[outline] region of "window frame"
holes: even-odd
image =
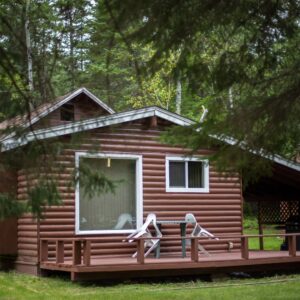
[[[166,192],[187,193],[209,193],[209,160],[196,157],[168,156],[166,156],[165,165],[165,176],[166,188]],[[188,187],[188,162],[190,162],[191,161],[195,161],[202,162],[203,164],[203,187],[201,188],[192,188]],[[169,176],[169,166],[170,162],[185,162],[185,187],[170,187]]]
[[[79,166],[81,157],[88,158],[108,158],[117,159],[136,160],[136,227],[139,228],[142,226],[143,222],[143,176],[142,155],[127,154],[111,153],[103,152],[99,153],[79,152],[75,152],[75,157],[76,177],[80,176],[79,175]],[[85,235],[108,234],[127,234],[136,231],[136,229],[112,230],[80,230],[80,190],[79,181],[77,181],[75,188],[75,235]]]

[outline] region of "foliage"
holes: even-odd
[[[268,250],[279,251],[281,246],[284,241],[284,238],[280,237],[265,237],[263,243],[264,241],[264,250]],[[259,238],[249,238],[249,249],[252,250],[259,250]],[[281,233],[279,230],[274,227],[270,226],[269,226],[263,229],[264,234],[276,234]],[[256,228],[249,229],[245,229],[244,232],[246,234],[252,235],[251,234],[255,235],[259,234],[257,226]]]
[[[300,139],[299,135],[300,95],[299,21],[300,1],[244,1],[238,4],[234,1],[155,0],[138,2],[131,0],[92,1],[84,0],[57,0],[21,1],[0,1],[0,121],[19,115],[30,117],[31,108],[84,85],[115,109],[122,110],[149,105],[157,105],[175,111],[176,79],[182,83],[182,111],[185,116],[198,121],[202,113],[203,105],[210,110],[204,122],[187,129],[170,130],[163,140],[173,144],[181,144],[193,151],[205,147],[219,150],[211,159],[220,170],[232,170],[242,172],[245,182],[258,179],[258,175],[270,173],[271,168],[267,160],[258,158],[254,152],[270,157],[276,153],[292,159],[299,149]],[[5,158],[13,169],[21,168],[25,170],[43,165],[47,168],[55,159],[56,152],[38,143],[34,143],[29,147],[25,147]],[[44,203],[46,189],[57,194],[47,177],[42,187],[32,192],[32,197],[40,198],[35,206],[34,201],[27,205],[38,212],[38,205]],[[27,52],[32,54],[34,91],[29,91],[27,73]],[[26,3],[30,3],[28,13],[31,48],[27,50],[25,34]],[[21,139],[25,132],[12,126],[5,134],[18,129],[18,135]],[[230,146],[223,142],[228,137],[234,137],[234,145]],[[51,155],[51,160],[41,160],[39,155]],[[102,177],[101,187],[109,187],[108,183]],[[3,199],[14,197],[6,194]],[[4,211],[9,212],[12,208],[7,207]],[[56,202],[49,196],[49,202]],[[15,203],[9,199],[6,203]]]
[[[1,34],[0,47],[0,121],[19,115],[24,115],[26,119],[30,118],[30,111],[39,104],[54,99],[57,94],[62,95],[79,86],[85,79],[89,82],[95,82],[95,72],[88,72],[93,58],[89,58],[92,49],[91,42],[93,33],[90,29],[96,24],[95,3],[83,0],[70,1],[66,0],[43,1],[19,1],[0,3],[0,30]],[[52,144],[36,141],[25,147],[1,154],[1,166],[5,166],[4,174],[7,170],[22,171],[30,184],[25,188],[28,194],[27,200],[21,203],[17,201],[14,193],[1,194],[0,207],[1,218],[18,215],[29,210],[35,216],[40,217],[44,208],[49,205],[56,205],[61,203],[60,195],[57,184],[51,177],[52,170],[57,168],[56,161],[62,150],[61,142],[52,140]],[[31,41],[31,47],[30,51],[33,59],[33,72],[34,92],[29,91],[27,83],[27,59],[24,27],[25,13],[25,5],[29,2],[29,26]],[[113,184],[103,178],[98,178],[87,172],[91,180],[85,180],[90,190],[113,188]],[[14,124],[5,130],[0,135],[5,135],[15,132],[18,138],[23,139],[26,134],[34,128],[23,129]],[[33,173],[38,177],[31,186]],[[102,32],[107,23],[103,23],[99,31]],[[93,184],[98,185],[96,189],[92,188]],[[103,62],[105,57],[100,53]],[[70,180],[70,185],[75,182]]]
[[[300,141],[299,128],[300,103],[299,98],[300,94],[299,85],[300,81],[298,48],[299,44],[299,15],[300,9],[298,1],[261,1],[257,2],[245,1],[237,5],[235,1],[219,2],[186,0],[182,1],[143,1],[137,5],[135,1],[126,0],[121,3],[117,1],[104,1],[118,23],[118,28],[122,28],[125,33],[128,26],[135,29],[126,36],[128,40],[136,43],[151,44],[156,50],[148,66],[152,70],[159,70],[162,66],[162,62],[174,51],[181,49],[179,58],[175,68],[189,83],[189,87],[199,94],[204,94],[204,98],[209,97],[208,105],[209,113],[207,118],[201,126],[202,130],[191,133],[199,140],[198,145],[209,142],[210,136],[232,137],[236,139],[235,145],[242,146],[246,149],[270,156],[276,153],[292,158],[296,155]],[[231,165],[230,152],[233,158],[238,147],[230,147],[224,151],[219,152],[220,165]],[[248,158],[244,155],[239,160],[248,160],[245,165],[250,165]],[[183,135],[178,135],[179,142]]]
[[[259,234],[257,217],[245,217],[243,222],[244,232],[242,233],[249,235],[257,235]],[[282,244],[285,238],[279,237],[274,236],[276,237],[271,236],[273,237],[265,237],[263,243],[264,241],[264,250],[274,250],[279,251]],[[263,231],[264,234],[278,234],[283,232],[275,226],[273,225],[267,225],[269,226],[264,226]],[[249,249],[254,250],[259,250],[259,238],[249,238],[248,243],[249,241]]]
[[[245,216],[243,225],[244,229],[249,230],[247,229],[252,230],[258,230],[258,222],[257,217],[246,217]]]
[[[78,171],[79,176],[77,177],[76,182],[80,181],[79,182],[81,186],[84,188],[84,193],[90,198],[96,195],[103,193],[114,193],[116,188],[119,181],[108,179],[100,170],[96,170],[90,166],[87,162],[85,164],[83,159],[82,160],[79,167],[77,171]]]
[[[173,74],[173,71],[175,67],[178,56],[176,53],[170,53],[170,56],[165,60],[161,69],[153,74],[146,73],[141,79],[141,83],[142,89],[138,89],[138,85],[136,88],[134,93],[128,96],[124,99],[134,108],[139,108],[147,106],[156,105],[166,109],[174,111],[175,103],[175,82]],[[150,59],[154,52],[150,45],[139,49],[140,52],[139,59],[146,63]],[[136,86],[137,84],[135,76],[131,76],[129,82],[130,86]],[[138,49],[138,44],[134,48]]]
[[[129,282],[121,284],[116,283],[112,285],[96,284],[82,285],[57,278],[39,278],[28,275],[24,275],[13,273],[0,273],[0,298],[7,299],[67,299],[127,299],[211,299],[233,299],[242,298],[246,300],[251,299],[298,299],[300,287],[298,283],[300,279],[300,275],[292,275],[268,277],[257,279],[233,279],[210,283],[202,281],[198,279],[188,281],[186,280],[162,282],[149,282],[139,283]]]
[[[248,220],[248,218],[250,219],[257,218],[258,212],[258,206],[256,202],[250,202],[244,201],[243,204],[243,214]]]
[[[237,173],[242,174],[243,184],[243,188],[247,187],[249,183],[256,182],[262,174],[267,176],[271,174],[271,165],[269,161],[263,157],[264,155],[268,155],[263,151],[258,151],[262,156],[259,156],[253,154],[254,150],[247,144],[245,144],[243,140],[239,141],[232,145],[225,142],[228,138],[228,136],[219,134],[210,134],[204,124],[197,124],[187,127],[171,127],[160,137],[161,141],[173,145],[182,145],[186,150],[189,155],[193,154],[199,149],[204,149],[217,150],[207,157],[216,168],[226,176]]]
[[[43,180],[38,182],[35,186],[28,191],[28,200],[27,204],[28,206],[27,211],[32,212],[34,217],[38,217],[38,218],[42,217],[42,213],[44,208],[47,206],[56,205],[60,204],[62,199],[61,198],[56,182],[52,180],[43,181],[45,180]]]
[[[28,200],[25,202],[21,202],[17,200],[14,194],[0,193],[0,220],[11,217],[17,217],[24,213],[28,212],[32,213],[33,217],[41,218],[43,211],[46,206],[55,205],[61,204],[61,197],[59,192],[57,186],[56,182],[52,181],[42,181],[37,182],[33,188],[29,189],[28,194]]]
[[[18,202],[14,196],[14,195],[6,193],[0,193],[0,220],[3,220],[7,218],[18,216],[25,212],[25,207],[22,203]]]

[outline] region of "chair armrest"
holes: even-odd
[[[132,233],[128,236],[127,237],[127,238],[122,240],[123,242],[127,242],[131,243],[133,241],[131,240],[132,241],[128,240],[131,238],[139,232],[140,231],[136,231]]]

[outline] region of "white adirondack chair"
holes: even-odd
[[[132,214],[126,213],[122,213],[124,214],[121,214],[118,218],[117,224],[114,227],[115,230],[118,230],[123,229],[126,224],[129,224],[131,229],[132,227],[133,229],[133,219],[131,215]]]
[[[218,240],[215,236],[208,231],[203,228],[197,221],[195,217],[192,213],[188,213],[185,217],[185,222],[186,220],[187,224],[193,224],[194,226],[194,228],[191,234],[191,237],[200,237],[202,236],[212,238]],[[200,253],[204,254],[206,256],[210,256],[209,252],[199,243],[198,246],[199,251],[200,249]],[[186,242],[190,244],[191,241],[189,240]]]
[[[155,237],[162,237],[162,235],[156,223],[156,215],[151,213],[147,217],[144,224],[143,224],[141,228],[130,234],[127,238],[129,243],[131,243],[136,239],[140,237],[145,237],[150,239],[145,240],[144,245],[146,251],[147,247],[149,249],[145,252],[144,257],[148,256],[148,254],[158,246],[160,240]],[[148,227],[152,224],[155,230],[155,236],[152,235]],[[136,257],[137,256],[137,252],[135,252],[132,256],[132,257]]]

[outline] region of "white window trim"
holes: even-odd
[[[81,157],[94,158],[108,158],[125,159],[129,159],[136,160],[136,221],[137,229],[141,227],[143,223],[143,178],[142,155],[123,154],[109,153],[94,153],[92,154],[88,152],[75,152],[75,156],[76,176],[79,176],[79,162]],[[80,230],[80,204],[79,181],[77,181],[75,189],[75,231],[76,235],[82,235],[105,234],[126,234],[134,232],[136,230]]]
[[[188,157],[182,157],[166,156],[165,167],[166,188],[166,192],[190,193],[208,193],[209,191],[209,162],[207,159],[203,159],[195,157],[190,158]],[[185,165],[185,171],[186,187],[170,187],[169,178],[169,162],[171,161],[180,161],[184,162],[195,161],[199,161],[204,163],[203,175],[204,179],[204,187],[202,188],[189,188],[188,185],[188,175],[187,162]]]

